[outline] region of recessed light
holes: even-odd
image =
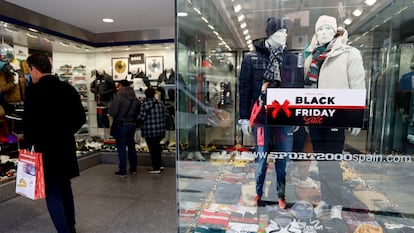
[[[357,17],[358,17],[362,14],[362,10],[360,9],[356,9],[353,11],[353,15]]]
[[[188,16],[188,13],[186,12],[178,12],[177,15],[179,17],[184,17]]]
[[[110,18],[103,18],[102,21],[106,23],[110,23],[114,22],[114,20]]]
[[[376,3],[377,0],[366,0],[364,3],[369,6],[371,6]]]

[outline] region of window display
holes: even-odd
[[[410,217],[412,213],[411,197],[414,193],[413,183],[407,176],[413,167],[411,158],[412,144],[410,119],[412,114],[410,84],[413,32],[404,25],[413,18],[408,12],[414,5],[411,0],[396,3],[359,1],[257,1],[253,3],[242,1],[201,1],[177,2],[177,10],[189,13],[187,17],[177,17],[178,33],[178,72],[183,78],[183,85],[179,88],[177,117],[179,124],[177,176],[180,232],[392,232],[408,230],[414,223]],[[205,145],[199,142],[211,136],[211,129],[227,130],[204,122],[204,105],[214,100],[212,89],[200,84],[210,75],[205,58],[219,51],[234,51],[236,77],[230,81],[235,87],[234,112],[219,105],[217,109],[229,112],[229,125],[235,128],[235,141],[217,138]],[[305,117],[320,115],[324,90],[341,96],[333,97],[326,104],[338,110],[339,118],[319,125]],[[285,101],[295,95],[297,89],[303,91],[303,97],[316,96],[314,101]],[[274,104],[268,92],[278,93],[286,97]],[[282,114],[297,125],[271,117],[273,112]],[[200,108],[188,108],[188,100],[197,100]],[[309,107],[308,112],[298,112],[299,105]],[[357,8],[364,13],[359,16],[351,14]],[[265,110],[260,113],[260,102]],[[258,114],[252,119],[252,111]],[[294,115],[297,121],[290,119]]]

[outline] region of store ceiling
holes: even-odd
[[[114,0],[26,0],[5,0],[8,2],[72,25],[76,27],[84,29],[93,33],[101,33],[143,30],[159,28],[170,28],[174,27],[174,13],[175,3],[171,0],[122,0],[118,1]],[[115,20],[113,23],[103,23],[101,18],[111,18]]]
[[[358,8],[365,10],[361,17],[353,17],[354,21],[347,28],[354,37],[368,31],[377,24],[382,26],[389,16],[399,17],[395,22],[395,26],[403,25],[403,22],[411,22],[414,15],[406,12],[412,12],[413,0],[380,0],[372,7],[367,7],[362,0],[232,0],[177,0],[179,6],[176,11],[186,11],[189,15],[185,17],[178,17],[178,25],[186,30],[179,31],[180,40],[201,50],[221,48],[225,49],[222,40],[232,49],[247,48],[246,39],[238,19],[238,14],[234,12],[234,6],[240,4],[251,39],[263,37],[265,29],[265,21],[269,16],[284,17],[290,19],[289,44],[292,49],[303,49],[304,43],[308,42],[314,31],[313,25],[321,14],[327,14],[338,18],[338,24],[342,24],[343,20],[352,15],[352,11]],[[0,6],[7,4],[25,8],[39,15],[45,15],[57,22],[62,22],[71,27],[59,27],[50,20],[33,20],[33,17],[26,17],[26,14],[15,14],[17,18],[31,24],[57,31],[62,34],[80,38],[84,40],[83,35],[92,35],[100,40],[106,40],[110,43],[128,40],[146,42],[154,38],[173,39],[175,35],[175,1],[169,0],[124,0],[120,1],[106,0],[90,0],[86,1],[76,0],[0,0]],[[43,40],[28,38],[27,47],[43,47],[48,45]],[[403,17],[393,15],[405,5],[409,6]],[[114,18],[115,22],[111,24],[106,24],[101,21],[104,17]],[[209,23],[219,33],[220,39],[213,33]],[[2,31],[6,38],[10,38],[10,33]],[[383,9],[387,6],[388,11],[384,13]],[[58,48],[62,50],[68,50],[68,48]]]

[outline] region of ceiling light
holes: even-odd
[[[28,28],[29,31],[36,32],[40,32],[37,30],[32,28]]]
[[[208,24],[208,27],[212,30],[216,29],[213,27],[215,26],[213,26],[210,24]]]
[[[243,34],[246,35],[250,32],[246,29],[246,30],[243,31]]]
[[[234,7],[234,12],[237,13],[241,10],[241,5],[239,4],[235,6]]]
[[[365,2],[364,2],[366,5],[371,6],[376,3],[377,0],[365,0]]]
[[[201,17],[201,18],[204,22],[208,24],[209,22],[205,17]]]
[[[179,17],[184,17],[188,16],[188,13],[186,12],[178,12],[177,15]]]
[[[358,17],[362,14],[362,10],[358,9],[357,9],[353,11],[353,15],[357,17]]]
[[[242,14],[238,16],[238,20],[240,23],[243,19],[244,21],[245,16]]]
[[[344,20],[344,24],[346,25],[350,25],[352,23],[352,19],[348,18]]]
[[[202,15],[201,11],[197,8],[195,7],[193,7],[194,11],[200,15]]]
[[[242,29],[246,27],[248,25],[244,22],[240,24],[240,26]]]
[[[103,18],[102,21],[106,23],[112,23],[115,21],[113,19],[109,18]]]
[[[250,37],[252,36],[248,35],[246,37],[245,35],[245,40],[248,40],[252,38]]]

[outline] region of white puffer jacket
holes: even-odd
[[[333,46],[330,52],[328,52],[327,56],[320,70],[318,84],[318,88],[331,89],[366,89],[365,80],[365,71],[363,65],[362,57],[359,50],[351,46],[346,45],[342,43],[342,37],[336,38]],[[305,61],[304,67],[305,77],[311,63],[312,56],[309,56]],[[316,47],[316,40],[314,36],[311,44],[306,50],[310,52]]]

